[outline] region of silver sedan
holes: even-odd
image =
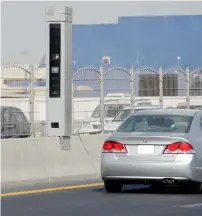
[[[124,184],[146,184],[150,185],[156,189],[162,188],[165,185],[178,185],[192,192],[197,193],[202,191],[202,110],[180,109],[154,109],[152,110],[143,110],[129,116],[119,127],[114,134],[107,139],[103,146],[101,158],[101,176],[104,182],[105,188],[107,192],[120,192]]]

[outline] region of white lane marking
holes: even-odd
[[[181,207],[188,208],[201,207],[202,207],[202,203],[194,203],[196,204],[191,204],[180,206]]]

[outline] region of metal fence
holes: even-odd
[[[119,111],[122,106],[114,106],[112,101],[120,99],[122,104],[129,106],[133,109],[138,99],[149,99],[155,105],[159,105],[162,107],[174,107],[181,106],[187,108],[194,105],[202,105],[202,67],[191,69],[187,67],[186,69],[172,67],[165,69],[161,67],[154,69],[149,67],[135,68],[125,68],[117,66],[109,67],[102,66],[99,68],[88,66],[76,70],[73,74],[73,116],[72,129],[73,133],[80,133],[81,126],[90,122],[96,121],[92,132],[99,131],[103,131],[105,123],[106,113],[110,113],[109,117],[111,118]],[[16,106],[24,112],[30,123],[32,136],[46,136],[46,100],[45,73],[45,69],[40,69],[31,65],[27,67],[12,64],[2,66],[1,89],[2,105]],[[28,85],[10,86],[8,81],[14,80],[9,73],[10,68],[17,69],[16,73],[20,73],[25,72],[26,75],[22,76],[18,79],[16,75],[15,79],[22,80],[26,80],[30,83]],[[40,81],[44,85],[37,85]]]
[[[42,129],[41,125],[46,122],[45,116],[46,108],[47,101],[45,96],[47,91],[45,86],[41,87],[38,83],[39,83],[41,79],[40,75],[45,76],[45,73],[39,74],[39,70],[38,65],[20,65],[13,63],[1,65],[1,106],[8,108],[6,109],[10,114],[9,116],[8,113],[6,119],[3,113],[1,116],[1,120],[3,127],[4,133],[0,133],[2,134],[6,133],[6,136],[10,136],[13,137],[17,136],[21,133],[21,137],[25,131],[27,135],[27,126],[31,134],[31,136],[35,137],[41,134]],[[20,117],[19,112],[12,109],[12,107],[20,108],[25,117]],[[9,127],[13,130],[6,131],[7,126],[8,127],[12,125],[15,125],[15,127]]]
[[[116,66],[114,67],[105,68],[102,66],[99,68],[87,67],[77,70],[74,77],[74,85],[80,81],[80,87],[85,83],[86,89],[75,89],[74,96],[79,97],[85,97],[82,99],[74,100],[74,123],[77,122],[77,126],[79,125],[80,121],[85,122],[91,121],[100,122],[99,128],[100,132],[104,130],[104,119],[106,111],[105,105],[109,99],[105,96],[110,93],[116,92],[128,94],[127,98],[121,100],[130,100],[130,105],[132,109],[135,105],[135,101],[141,98],[150,99],[152,103],[161,107],[176,107],[180,105],[183,107],[188,108],[192,105],[202,105],[202,68],[186,69],[172,67],[167,69],[161,67],[157,70],[149,67],[136,68],[125,68]],[[91,98],[97,96],[96,100],[99,110],[98,119],[91,115],[92,111],[95,109],[96,105],[92,103],[92,100],[87,100],[86,95],[88,90],[91,94]],[[80,112],[80,117],[76,120],[75,117]],[[93,117],[89,120],[84,118]],[[85,109],[83,105],[85,102]],[[117,109],[113,112],[116,113]],[[95,82],[95,85],[91,82]]]

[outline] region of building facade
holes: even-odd
[[[81,73],[74,79],[74,87],[85,86],[93,91],[87,92],[75,91],[75,96],[80,97],[93,96],[99,96],[99,75],[94,71],[90,70],[86,70],[82,72],[82,68],[88,66],[92,66],[98,70],[102,62],[102,58],[106,56],[110,57],[110,64],[104,67],[116,66],[125,68],[127,70],[132,66],[137,69],[147,66],[157,71],[161,65],[165,70],[172,67],[184,70],[188,66],[192,69],[202,66],[202,15],[184,15],[182,16],[164,16],[130,17],[119,17],[117,24],[83,25],[73,25],[73,60],[72,65],[74,74],[77,70],[81,69]],[[158,83],[159,81],[156,75],[148,70],[139,75],[135,86],[137,96],[157,96],[159,93]],[[164,96],[170,96],[185,95],[186,81],[183,76],[179,71],[172,70],[171,73],[166,74],[164,78]],[[105,93],[118,92],[123,92],[128,91],[129,79],[126,73],[120,72],[120,70],[112,70],[105,78]],[[196,74],[192,74],[191,79],[192,84],[190,86],[193,90],[191,94],[202,95],[202,70],[196,70]],[[38,68],[41,72],[40,79],[37,85],[41,86],[45,86],[45,55],[40,63]]]

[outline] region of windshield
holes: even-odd
[[[114,122],[119,121],[123,121],[130,115],[131,111],[131,109],[124,109],[126,110],[122,110],[118,113],[117,114],[112,121]],[[134,113],[140,110],[144,110],[144,108],[140,109],[135,109],[133,113]]]
[[[111,117],[113,118],[119,111],[128,106],[128,104],[108,104],[104,105],[104,118]],[[99,104],[93,112],[92,115],[93,118],[100,118],[100,105]]]
[[[131,109],[127,109],[123,110],[118,113],[117,114],[113,120],[113,122],[119,121],[123,121],[124,120],[130,115],[131,111]]]
[[[177,133],[188,133],[193,117],[188,116],[170,115],[134,115],[130,117],[118,128],[117,132],[167,132],[172,133],[170,132]]]

